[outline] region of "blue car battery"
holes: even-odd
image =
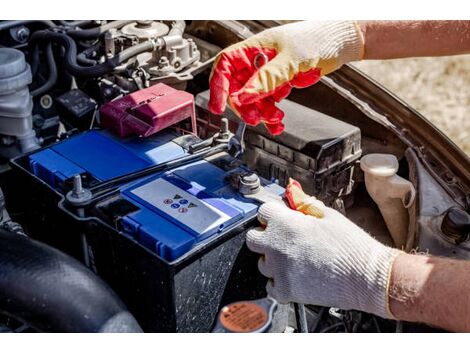
[[[171,261],[183,255],[199,242],[220,232],[239,221],[255,216],[258,206],[252,201],[244,198],[233,189],[227,180],[228,171],[223,170],[207,161],[201,160],[149,178],[121,186],[120,190],[123,198],[136,206],[137,210],[120,218],[118,222],[124,233],[166,260]],[[95,182],[104,181],[140,170],[149,166],[162,163],[185,155],[185,149],[173,141],[177,136],[171,133],[162,134],[150,139],[143,139],[141,143],[136,143],[136,138],[120,141],[103,131],[91,131],[29,156],[30,168],[34,174],[55,189],[60,189],[66,180],[77,174],[88,174]],[[279,194],[284,191],[281,187],[271,184],[271,189]],[[265,186],[270,184],[264,180]]]
[[[253,200],[246,199],[231,186],[228,178],[231,173],[249,171],[225,152],[121,183],[109,194],[98,198],[88,205],[84,216],[78,217],[63,202],[64,195],[70,190],[72,177],[81,174],[85,187],[90,187],[186,156],[192,139],[167,129],[145,139],[134,137],[122,139],[101,130],[94,130],[76,136],[13,161],[13,165],[25,182],[25,194],[39,198],[50,211],[38,226],[48,235],[39,238],[81,258],[81,252],[68,247],[70,243],[79,243],[76,239],[85,235],[87,242],[85,250],[91,259],[90,267],[110,284],[126,303],[146,331],[210,331],[220,307],[233,301],[258,298],[264,295],[264,280],[256,270],[257,256],[247,250],[244,244],[244,232],[256,223],[256,215],[259,205]],[[274,182],[261,179],[261,185],[278,196],[285,190]]]

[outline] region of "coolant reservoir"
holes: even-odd
[[[11,138],[13,143],[17,143],[21,154],[38,148],[35,133],[32,126],[32,113],[33,103],[29,92],[28,85],[32,79],[30,68],[26,62],[24,55],[21,51],[10,48],[0,48],[0,134]]]
[[[395,244],[399,249],[404,248],[407,238],[409,221],[408,208],[413,204],[416,194],[415,189],[412,183],[396,174],[399,166],[397,158],[391,154],[370,154],[361,158],[360,166],[364,173],[366,187],[369,194],[379,208],[389,231]]]

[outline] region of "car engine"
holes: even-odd
[[[247,32],[259,30],[259,24],[250,26],[233,21],[121,21],[1,21],[0,26],[0,150],[2,198],[2,230],[43,242],[77,259],[110,287],[124,304],[145,332],[267,331],[276,332],[376,332],[425,331],[428,327],[385,320],[363,312],[294,304],[280,304],[266,297],[266,280],[257,270],[257,256],[246,248],[244,237],[247,230],[257,225],[256,214],[263,197],[252,197],[259,192],[267,199],[282,197],[289,177],[299,180],[305,191],[345,214],[387,244],[415,249],[417,243],[428,243],[432,251],[448,254],[457,247],[461,256],[467,256],[466,237],[449,224],[455,217],[449,216],[442,236],[452,239],[439,246],[434,237],[417,237],[412,226],[417,219],[415,201],[419,188],[410,176],[419,169],[406,145],[386,132],[380,131],[347,101],[340,115],[334,111],[343,97],[329,90],[327,79],[313,93],[318,106],[305,104],[300,92],[279,104],[286,114],[284,134],[274,138],[263,126],[248,127],[245,136],[245,148],[242,156],[231,153],[230,142],[241,122],[229,109],[220,117],[208,111],[208,78],[214,58],[221,48],[242,38]],[[363,156],[372,153],[384,153],[399,156],[394,174],[405,179],[409,186],[398,205],[404,215],[392,225],[381,205],[381,196],[371,191],[375,178],[368,173]],[[7,318],[0,317],[1,330],[47,331],[53,327],[11,313]],[[266,315],[261,329],[253,312]],[[231,306],[231,314],[218,314]],[[448,211],[462,211],[448,205]]]

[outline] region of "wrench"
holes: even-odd
[[[229,154],[236,158],[237,158],[243,154],[245,150],[244,136],[246,128],[246,124],[244,121],[240,121],[237,130],[235,134],[229,141],[228,148]],[[256,69],[258,69],[267,63],[269,59],[266,54],[260,52],[254,57],[253,64]]]
[[[228,143],[228,151],[230,155],[236,158],[237,158],[242,155],[245,150],[244,135],[246,128],[246,123],[242,121],[241,121],[234,136],[230,138],[229,142]]]

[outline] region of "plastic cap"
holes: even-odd
[[[32,80],[31,70],[25,60],[24,54],[20,50],[9,48],[0,48],[0,94],[10,93],[27,87],[27,86]]]
[[[394,155],[390,154],[369,154],[361,158],[360,165],[361,169],[366,173],[379,176],[391,176],[395,174],[398,170],[399,165],[397,159]]]
[[[19,74],[26,70],[26,63],[24,55],[21,51],[15,49],[9,48],[0,48],[0,79],[14,76]]]
[[[127,35],[135,36],[141,39],[149,39],[154,38],[161,37],[169,33],[169,27],[165,24],[160,22],[150,21],[139,21],[136,23],[132,23],[125,26],[121,29],[121,32]]]

